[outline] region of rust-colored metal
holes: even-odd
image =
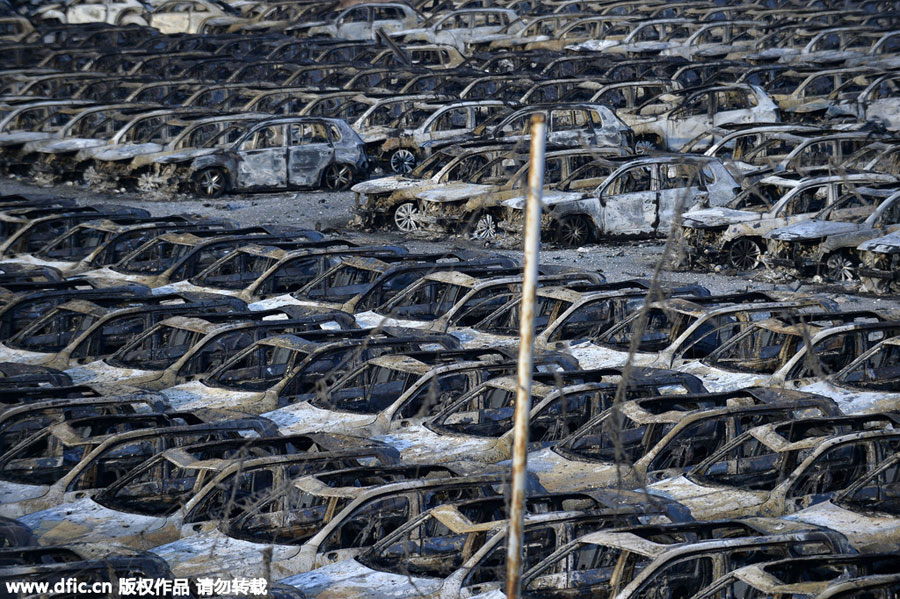
[[[539,257],[546,124],[544,116],[539,114],[532,117],[529,183],[526,210],[524,245],[525,257],[522,290],[517,390],[514,419],[511,496],[507,550],[507,575],[506,594],[508,599],[518,599],[521,591],[522,544],[524,521],[524,511],[529,415],[531,403],[531,378],[533,367],[534,309]]]

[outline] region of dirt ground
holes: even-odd
[[[188,196],[178,196],[165,201],[149,201],[140,193],[98,193],[78,185],[59,185],[51,187],[41,187],[15,179],[0,178],[0,194],[22,193],[73,198],[81,204],[103,204],[114,203],[145,208],[155,215],[193,213],[211,217],[230,219],[242,225],[259,224],[292,225],[340,235],[357,243],[406,245],[411,251],[438,252],[452,248],[479,249],[521,256],[516,240],[502,239],[492,242],[479,242],[460,236],[441,239],[432,234],[420,233],[411,236],[392,231],[364,231],[351,225],[355,195],[351,192],[315,192],[231,195],[215,200],[198,199]],[[665,271],[663,275],[667,281],[704,285],[714,294],[750,290],[788,290],[832,295],[848,309],[866,309],[897,310],[900,319],[900,301],[896,298],[884,298],[858,292],[856,285],[841,286],[807,283],[773,276],[763,270],[749,273],[720,272],[714,273]],[[602,271],[609,280],[650,277],[664,248],[663,241],[635,241],[594,244],[575,249],[560,249],[549,243],[542,244],[541,262],[546,264],[573,265]]]

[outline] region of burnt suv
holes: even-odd
[[[298,188],[313,188],[324,187],[331,190],[347,189],[357,177],[366,173],[367,163],[363,141],[343,120],[318,117],[290,117],[261,121],[251,128],[230,148],[219,149],[197,158],[191,163],[189,176],[192,188],[200,196],[217,197],[227,192]]]

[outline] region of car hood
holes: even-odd
[[[40,364],[51,361],[55,354],[19,349],[7,346],[5,343],[0,343],[0,362],[15,362],[27,364]]]
[[[800,53],[800,49],[796,48],[768,48],[768,49],[755,53],[744,56],[746,60],[775,60],[796,55]]]
[[[33,511],[33,509],[27,510],[24,508],[29,504],[29,500],[34,500],[44,496],[49,492],[49,485],[34,485],[18,483],[4,480],[0,484],[0,516],[12,518],[17,518],[23,515],[27,511]]]
[[[162,376],[163,370],[158,371],[115,367],[102,360],[97,360],[86,364],[69,368],[65,372],[72,380],[74,384],[81,384],[101,382],[110,383],[122,382],[139,377],[149,377],[153,375]]]
[[[900,393],[862,391],[836,385],[828,381],[819,381],[803,387],[799,390],[826,396],[833,399],[844,414],[858,414],[896,411],[900,406]]]
[[[583,369],[613,368],[623,366],[628,360],[628,352],[621,351],[598,346],[588,341],[582,341],[569,344],[569,353],[576,358]],[[656,359],[657,354],[635,353],[633,359],[633,363],[639,365],[646,365]]]
[[[694,228],[710,228],[726,226],[732,224],[760,219],[761,215],[757,213],[749,211],[736,210],[722,207],[690,211],[683,215],[683,226]]]
[[[400,452],[402,462],[423,464],[460,462],[472,464],[474,471],[487,464],[492,464],[509,457],[508,452],[499,447],[504,443],[501,439],[448,433],[438,434],[421,425],[410,425],[372,438],[392,446]],[[468,471],[468,467],[464,465],[460,469]]]
[[[410,35],[422,35],[426,33],[430,29],[424,28],[411,28],[413,29],[398,30],[390,32],[388,35],[393,38],[397,38]]]
[[[138,155],[143,154],[159,152],[165,146],[155,143],[145,143],[141,144],[113,145],[107,145],[79,150],[76,160],[84,160],[92,158],[97,160],[108,161],[119,161],[131,159]]]
[[[865,513],[852,511],[835,504],[827,500],[785,517],[785,519],[821,526],[838,532],[846,536],[851,545],[859,551],[867,552],[896,551],[900,546],[900,520],[895,516],[878,512],[869,512]]]
[[[197,157],[211,154],[220,150],[217,148],[192,148],[178,151],[164,151],[143,155],[135,156],[134,163],[135,166],[142,166],[153,163],[168,164],[189,161]]]
[[[11,133],[0,134],[0,147],[24,144],[31,142],[46,140],[54,137],[55,133],[36,131],[16,131]]]
[[[165,524],[165,518],[128,513],[113,510],[96,503],[89,496],[64,505],[30,514],[19,519],[33,530],[42,545],[88,542],[105,543],[118,538],[152,532]]]
[[[808,240],[824,238],[833,235],[852,233],[861,230],[864,225],[856,223],[833,221],[810,220],[805,222],[797,223],[772,231],[767,237],[773,239],[785,241],[791,241]]]
[[[557,204],[576,201],[584,198],[586,194],[576,192],[550,191],[546,190],[542,193],[541,201],[543,206],[552,206]],[[502,202],[502,206],[518,210],[524,209],[527,197],[519,197],[511,198]]]
[[[771,375],[740,372],[732,372],[707,365],[697,360],[692,360],[679,367],[679,371],[690,373],[701,379],[708,392],[715,393],[732,391],[752,386],[765,385],[771,379]]]
[[[648,485],[647,489],[651,493],[675,500],[681,503],[690,510],[693,517],[697,519],[714,519],[743,516],[753,512],[754,508],[760,506],[766,501],[768,493],[748,491],[732,487],[707,486],[697,484],[682,475]]]
[[[590,40],[567,46],[565,50],[582,51],[600,51],[608,49],[612,47],[621,45],[621,41],[613,40],[602,40],[596,39],[594,40]]]
[[[153,548],[151,551],[162,557],[170,564],[174,575],[178,577],[193,578],[201,575],[233,578],[237,576],[249,578],[259,577],[282,576],[288,573],[279,573],[275,565],[280,561],[289,559],[299,554],[299,546],[269,545],[232,538],[216,529]],[[274,571],[270,572],[267,568],[269,560]],[[269,551],[273,552],[270,557],[264,554]]]
[[[370,569],[354,559],[342,561],[302,574],[289,577],[278,581],[299,588],[311,599],[397,599],[411,597],[423,597],[436,592],[440,589],[442,581],[437,579],[413,577],[408,575],[383,572]]]
[[[358,183],[351,187],[351,191],[364,194],[380,193],[402,189],[407,189],[422,184],[423,180],[411,178],[400,175],[394,175],[370,180]]]
[[[470,199],[473,196],[482,194],[492,189],[491,186],[477,184],[461,183],[455,184],[448,184],[416,194],[417,198],[425,201],[438,203],[451,202],[457,202]]]
[[[210,407],[241,409],[251,409],[252,400],[260,398],[264,393],[258,392],[240,391],[204,385],[201,381],[191,381],[159,391],[172,408],[177,410],[184,409],[194,409],[204,407]]]
[[[632,469],[624,465],[620,469],[614,464],[607,464],[569,459],[551,448],[545,448],[529,453],[528,457],[527,470],[536,476],[541,486],[549,492],[564,492],[577,491],[589,488],[598,488],[615,486],[620,479],[627,487],[632,481]]]
[[[864,251],[872,251],[878,253],[883,253],[892,254],[900,251],[900,232],[887,235],[866,241],[859,245],[857,249]]]
[[[30,142],[25,146],[25,150],[29,152],[37,151],[44,153],[63,153],[76,152],[86,148],[94,147],[106,144],[106,140],[101,139],[81,138],[69,138],[65,139],[58,139]]]
[[[308,402],[294,404],[265,413],[264,417],[268,418],[275,422],[282,434],[289,434],[319,432],[329,432],[353,434],[353,430],[365,427],[375,421],[376,415],[332,411],[321,409],[312,405]]]

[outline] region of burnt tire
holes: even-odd
[[[744,271],[753,270],[759,267],[762,261],[763,250],[757,242],[750,238],[743,237],[737,239],[729,245],[727,256],[727,266],[735,269],[739,271]]]
[[[419,210],[417,205],[413,202],[404,202],[396,207],[393,214],[393,220],[397,229],[403,232],[411,232],[416,231],[420,228],[418,220]]]
[[[221,196],[226,192],[229,183],[227,174],[222,168],[216,167],[209,167],[198,172],[193,178],[193,187],[196,194],[203,197],[212,198],[217,198]]]
[[[324,187],[330,191],[343,191],[349,189],[353,182],[354,178],[353,168],[346,164],[341,164],[335,163],[328,166],[324,171],[322,182]]]
[[[593,226],[584,216],[573,216],[562,219],[558,222],[556,234],[556,241],[562,245],[569,247],[579,247],[591,241],[593,237]]]
[[[406,148],[401,148],[396,150],[391,154],[390,161],[390,165],[393,172],[399,174],[407,174],[413,170],[417,163],[417,159],[414,153],[410,150]]]

